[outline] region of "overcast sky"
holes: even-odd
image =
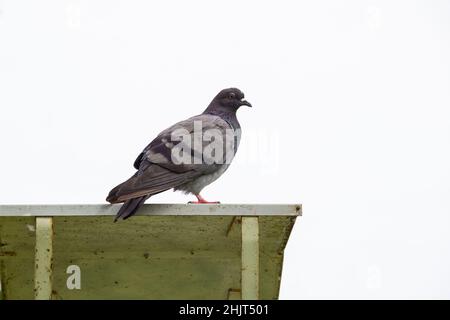
[[[0,0],[0,203],[103,203],[108,191],[133,173],[132,163],[143,147],[163,129],[175,122],[201,112],[220,89],[235,86],[243,90],[254,108],[238,111],[243,131],[240,149],[228,173],[204,191],[205,198],[230,203],[303,203],[304,216],[298,219],[287,247],[280,299],[324,298],[450,298],[450,1],[164,1],[24,1]],[[186,202],[194,198],[168,191],[152,198],[148,202]]]

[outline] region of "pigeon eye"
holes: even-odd
[[[230,98],[234,99],[235,97],[235,93],[231,92],[229,95]]]

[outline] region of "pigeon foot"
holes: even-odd
[[[200,195],[196,195],[196,196],[198,200],[199,201],[190,201],[189,204],[220,204],[220,202],[218,201],[210,202],[206,200]]]

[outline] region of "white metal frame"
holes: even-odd
[[[301,205],[265,204],[204,204],[200,205],[194,204],[146,204],[139,209],[137,215],[156,215],[160,216],[171,215],[203,215],[256,216],[296,216],[301,215]],[[76,205],[0,205],[0,216],[41,216],[45,217],[56,216],[115,216],[122,204],[109,205],[93,204]]]
[[[259,225],[259,217],[242,217],[242,223],[241,227],[242,237],[241,262],[241,296],[243,300],[255,300],[259,299]]]
[[[36,234],[35,257],[35,300],[46,300],[51,299],[52,291],[52,279],[53,257],[53,219],[50,217],[36,217]]]

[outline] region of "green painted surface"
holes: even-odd
[[[241,230],[238,218],[226,235],[234,216],[138,216],[114,224],[110,216],[65,216],[54,218],[53,299],[226,299],[230,289],[240,289],[241,273]],[[35,227],[35,217],[0,217],[0,260],[3,289],[3,294],[6,299],[33,299]],[[260,299],[276,299],[278,295],[284,248],[296,217],[290,216],[261,216],[260,221]],[[81,289],[69,290],[66,285],[67,278],[71,275],[65,272],[70,265],[78,265],[81,270]]]

